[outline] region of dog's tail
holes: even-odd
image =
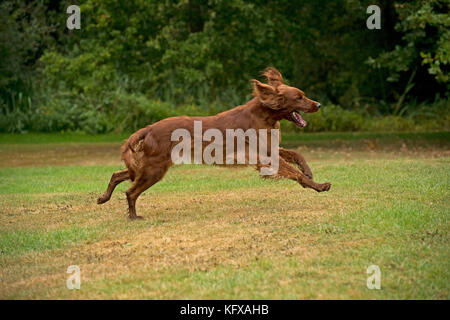
[[[128,140],[123,144],[122,149],[122,158],[124,158],[125,153],[129,150],[131,150],[134,154],[136,151],[136,147],[139,143],[139,142],[145,138],[149,131],[148,127],[139,130],[130,136]]]

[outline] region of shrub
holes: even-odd
[[[225,108],[219,104],[210,106],[209,112],[204,108],[194,104],[179,106],[148,97],[138,93],[128,93],[122,90],[117,90],[112,92],[107,92],[95,99],[81,94],[75,96],[66,92],[50,94],[37,100],[20,95],[14,99],[12,110],[0,106],[3,111],[0,117],[0,131],[12,133],[37,132],[80,131],[91,134],[115,132],[116,133],[131,132],[168,117],[180,115],[203,116],[217,113]],[[333,131],[337,132],[360,131],[385,132],[390,131],[422,131],[449,130],[450,114],[447,107],[449,101],[439,100],[434,104],[430,106],[417,106],[414,112],[404,116],[372,116],[359,111],[350,111],[336,105],[325,105],[319,112],[303,115],[308,124],[304,129],[298,129],[292,122],[282,121],[282,131],[295,131],[314,132]]]
[[[333,105],[329,105],[322,108],[317,112],[313,114],[306,114],[304,117],[308,124],[305,130],[311,132],[326,131],[357,131],[362,129],[364,121],[363,117],[359,112],[345,110],[339,106]]]

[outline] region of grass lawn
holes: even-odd
[[[450,193],[450,133],[404,134],[364,134],[310,134],[285,136],[283,144],[304,154],[318,182],[332,181],[331,192],[318,194],[291,181],[261,179],[254,169],[198,166],[173,167],[162,181],[144,193],[138,200],[137,210],[146,220],[130,222],[127,218],[125,191],[129,186],[128,181],[120,185],[109,202],[99,207],[94,201],[105,189],[112,172],[121,168],[119,149],[122,136],[44,135],[0,135],[0,298],[25,299],[148,299],[450,299],[449,205]],[[72,264],[81,268],[81,290],[66,289],[67,269]],[[369,265],[378,265],[381,271],[381,290],[369,290],[366,285]]]

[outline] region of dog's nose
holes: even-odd
[[[319,102],[317,105],[317,108],[320,108],[321,106],[321,104]]]

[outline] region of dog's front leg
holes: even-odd
[[[313,180],[309,178],[304,174],[293,167],[285,160],[280,156],[279,161],[278,173],[272,175],[264,176],[262,177],[271,178],[276,178],[274,179],[285,178],[290,179],[296,181],[305,188],[310,188],[318,192],[328,191],[331,187],[331,183],[327,182],[322,184],[314,182]],[[259,171],[262,167],[268,167],[269,165],[258,164]]]
[[[303,156],[296,152],[282,148],[279,148],[279,155],[285,160],[290,163],[296,164],[301,170],[304,174],[307,177],[312,180],[313,179],[313,175]]]

